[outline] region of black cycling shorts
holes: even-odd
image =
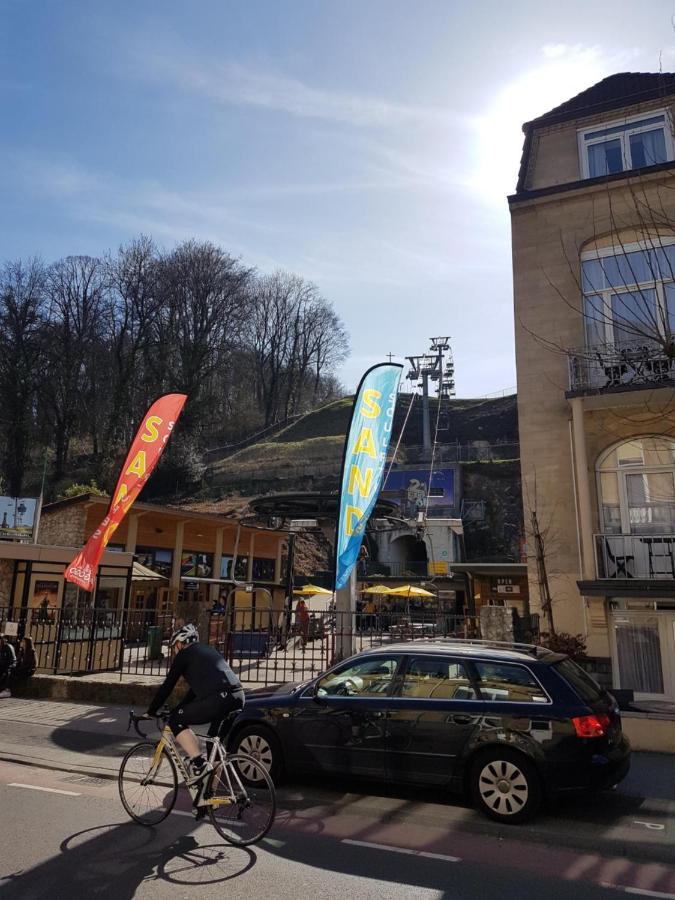
[[[193,700],[186,704],[181,704],[172,710],[168,720],[172,733],[176,736],[182,731],[192,725],[210,723],[208,734],[211,738],[218,734],[223,719],[231,712],[243,708],[245,696],[243,689],[232,693],[224,692],[210,695],[204,698]]]

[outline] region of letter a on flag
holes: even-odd
[[[66,568],[65,579],[90,592],[94,589],[100,559],[113,534],[149,478],[164,449],[187,398],[186,394],[166,394],[155,401],[147,411],[129,450],[106,515],[80,552]]]

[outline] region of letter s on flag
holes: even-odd
[[[167,394],[155,401],[146,413],[128,452],[105,518],[95,530],[81,551],[65,570],[65,579],[88,591],[94,591],[99,563],[104,550],[113,534],[149,478],[163,451],[174,424],[180,414],[187,399],[186,394]]]

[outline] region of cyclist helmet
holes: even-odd
[[[176,629],[171,636],[168,646],[173,647],[178,642],[189,644],[199,641],[199,635],[196,627],[192,624],[185,624]]]

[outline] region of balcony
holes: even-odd
[[[656,580],[675,580],[675,534],[618,535],[594,534],[597,576],[599,580],[618,580],[625,581],[631,579]]]
[[[603,391],[613,389],[639,388],[646,385],[652,386],[675,379],[675,360],[665,352],[661,344],[601,344],[590,347],[576,348],[568,352],[570,393],[590,391]]]

